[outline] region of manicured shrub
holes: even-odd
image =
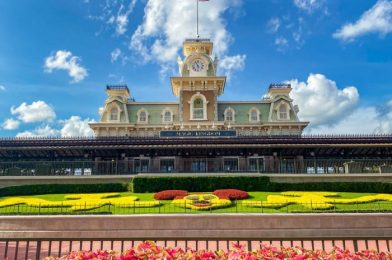
[[[319,191],[342,192],[348,192],[371,193],[392,193],[392,183],[368,182],[326,182],[304,183],[273,183],[271,182],[268,186],[268,190],[260,190],[263,191],[274,191],[278,192],[283,191]]]
[[[268,191],[272,192],[291,191],[319,191],[342,192],[382,193],[392,193],[392,183],[370,182],[331,182],[297,183],[282,183],[270,182],[270,178],[263,176],[162,176],[158,177],[140,176],[136,176],[129,187],[133,187],[133,192],[139,193],[154,192],[165,190],[186,190],[190,192],[212,192],[219,189],[237,189],[249,192],[254,191]]]
[[[0,196],[17,196],[28,195],[51,194],[76,193],[93,193],[116,192],[124,192],[128,190],[127,184],[117,183],[100,183],[98,184],[53,184],[31,185],[15,186],[7,187],[0,189]]]
[[[212,192],[218,189],[237,189],[251,191],[267,190],[270,183],[268,177],[260,176],[183,176],[162,176],[158,177],[138,176],[133,179],[133,192],[137,193],[156,192],[164,190],[186,190],[190,192]]]
[[[222,190],[217,190],[212,193],[217,196],[221,199],[238,200],[240,200],[245,199],[249,197],[249,194],[245,191],[240,190],[236,189],[220,189]]]
[[[188,192],[184,190],[163,190],[165,191],[161,191],[154,194],[154,199],[159,200],[172,200],[176,198],[182,198],[188,195]]]

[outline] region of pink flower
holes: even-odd
[[[118,253],[113,251],[99,250],[94,252],[90,251],[71,252],[67,255],[60,258],[62,260],[156,260],[160,259],[173,260],[256,260],[260,259],[271,260],[284,260],[288,259],[299,260],[340,260],[338,259],[357,260],[371,259],[378,260],[392,260],[392,254],[388,252],[378,252],[371,250],[365,250],[358,252],[352,252],[336,247],[330,252],[319,250],[309,250],[299,247],[284,247],[278,248],[268,245],[262,245],[260,249],[252,251],[248,251],[244,245],[236,244],[232,244],[232,249],[227,251],[219,250],[214,252],[210,250],[202,250],[198,251],[190,249],[184,250],[180,248],[161,247],[150,241],[146,241],[122,253]],[[49,257],[45,260],[54,260],[58,258]]]

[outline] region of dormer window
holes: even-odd
[[[164,123],[171,123],[173,121],[172,112],[170,110],[166,109],[167,110],[164,110],[162,114],[162,118]]]
[[[249,113],[249,121],[252,123],[259,122],[259,115],[260,113],[258,109],[254,108],[252,108]]]
[[[139,121],[142,122],[146,122],[147,120],[147,116],[145,111],[142,111],[139,115]]]
[[[234,122],[235,120],[235,113],[233,109],[232,108],[228,108],[225,110],[224,117],[226,122]]]
[[[278,119],[281,120],[289,120],[289,112],[288,108],[286,104],[281,104],[278,109]]]
[[[118,121],[118,116],[119,112],[118,114],[118,109],[117,107],[113,107],[110,111],[110,121]]]
[[[147,111],[146,111],[143,109],[142,109],[138,111],[138,123],[147,123],[148,121],[148,115]]]

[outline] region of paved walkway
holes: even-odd
[[[392,240],[359,240],[355,241],[351,240],[334,240],[336,241],[329,240],[319,241],[314,241],[156,241],[157,244],[161,246],[189,248],[197,250],[204,249],[216,250],[221,249],[226,250],[230,248],[232,243],[240,243],[252,250],[259,249],[261,244],[270,244],[277,247],[283,246],[287,247],[292,246],[301,246],[307,249],[322,249],[329,251],[335,246],[353,251],[358,250],[372,249],[380,251],[390,251],[392,248]],[[0,260],[8,256],[9,260],[13,259],[18,260],[32,259],[33,260],[37,259],[37,248],[41,247],[39,254],[41,258],[48,256],[61,256],[71,251],[85,250],[110,249],[120,252],[124,251],[142,241],[42,241],[40,246],[36,241],[12,241],[8,242],[0,241]]]

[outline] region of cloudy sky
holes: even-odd
[[[168,77],[177,74],[176,62],[183,40],[196,35],[196,0],[84,0],[76,1],[58,0],[26,1],[16,0],[11,1],[0,1],[0,136],[81,136],[92,135],[87,122],[98,121],[98,110],[106,99],[104,89],[106,84],[128,84],[136,101],[173,101]],[[260,100],[270,83],[291,82],[293,88],[292,97],[299,106],[301,119],[312,122],[305,133],[317,134],[364,133],[392,133],[392,0],[212,0],[200,3],[200,33],[202,38],[211,38],[215,45],[215,53],[220,61],[220,73],[228,76],[229,80],[221,100]]]

